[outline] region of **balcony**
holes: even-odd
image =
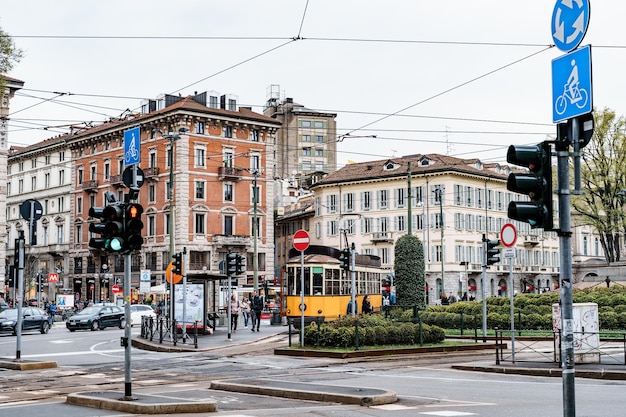
[[[213,235],[213,243],[217,245],[228,246],[247,246],[251,245],[252,241],[251,236],[237,235]]]
[[[156,179],[155,176],[156,178],[159,174],[159,167],[151,167],[143,169],[144,177],[147,179]]]
[[[124,185],[122,175],[110,175],[109,180],[111,185],[115,186],[116,187],[121,187]]]
[[[241,179],[243,170],[238,168],[228,167],[219,167],[218,170],[218,176],[220,180],[222,180],[237,181]]]
[[[524,246],[529,246],[533,247],[539,244],[539,241],[538,236],[534,235],[526,235],[524,239]]]
[[[97,180],[92,180],[88,181],[83,181],[81,185],[82,190],[88,192],[97,192],[98,184]]]
[[[393,242],[393,239],[390,232],[377,232],[375,234],[374,232],[371,241],[373,243],[389,242]]]

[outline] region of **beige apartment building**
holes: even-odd
[[[509,284],[509,259],[487,267],[486,296],[507,296],[511,293],[552,291],[559,286],[559,260],[558,239],[556,233],[531,228],[528,224],[510,220],[506,215],[509,201],[523,198],[506,190],[506,180],[511,168],[505,165],[485,164],[477,159],[463,159],[436,154],[428,154],[359,163],[349,164],[312,185],[311,189],[314,194],[294,206],[277,219],[277,265],[284,265],[289,248],[291,234],[300,227],[308,230],[311,237],[311,243],[339,248],[345,246],[345,236],[349,244],[354,242],[359,253],[380,256],[383,267],[393,273],[395,240],[410,231],[422,240],[425,250],[426,278],[429,304],[437,303],[442,294],[481,299],[481,286],[483,255],[482,238],[497,239],[503,224],[513,223],[518,231],[516,247],[517,256],[513,259],[513,289]],[[409,195],[409,163],[411,175]]]

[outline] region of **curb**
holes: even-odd
[[[452,369],[467,371],[522,375],[548,377],[562,377],[562,370],[559,368],[522,368],[512,367],[492,366],[470,365],[451,365]],[[580,378],[610,380],[626,380],[626,372],[606,370],[605,368],[597,370],[575,369],[575,376]]]
[[[105,409],[109,410],[135,414],[171,414],[192,413],[217,412],[217,402],[212,400],[181,402],[171,402],[171,399],[162,397],[146,395],[136,395],[129,399],[124,398],[122,393],[108,391],[104,392],[95,392],[75,393],[67,395],[66,402],[68,404],[101,409]]]
[[[0,361],[0,368],[4,368],[12,370],[26,371],[53,368],[57,368],[57,362],[53,361],[25,361],[17,360],[12,362],[6,361]]]
[[[265,379],[261,380],[245,380],[216,381],[211,383],[211,389],[226,391],[286,398],[322,402],[330,402],[353,405],[368,406],[389,404],[397,402],[396,392],[378,389],[322,385]]]

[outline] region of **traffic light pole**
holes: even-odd
[[[575,417],[575,384],[574,338],[573,334],[574,326],[572,296],[572,263],[571,240],[571,227],[570,218],[571,214],[570,197],[569,151],[569,142],[556,142],[557,160],[559,215],[560,278],[561,340],[561,363],[563,390],[563,408],[565,417]],[[571,122],[571,130],[569,137],[573,141],[578,141],[579,135],[578,119],[574,118]]]
[[[17,287],[18,289],[14,301],[17,305],[16,346],[16,356],[15,361],[21,361],[21,340],[23,316],[22,313],[24,290],[24,265],[25,255],[24,251],[25,247],[24,231],[18,231],[18,237],[15,241],[15,252],[16,256],[15,261],[15,266],[17,270]]]
[[[486,278],[487,260],[488,256],[487,251],[487,238],[485,234],[483,234],[483,240],[482,238],[483,246],[483,253],[484,255],[483,260],[481,282],[482,304],[482,329],[483,343],[486,343],[487,327],[487,319],[486,292]]]
[[[352,242],[350,252],[351,253],[350,260],[351,284],[351,296],[352,316],[355,317],[357,309],[356,300],[356,294],[357,290],[356,285],[356,272],[355,268],[356,264],[355,260],[356,254],[355,244],[356,243]]]

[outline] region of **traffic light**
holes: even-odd
[[[528,168],[529,172],[525,173],[511,173],[507,179],[507,190],[530,196],[530,201],[511,201],[508,208],[508,217],[517,220],[530,224],[532,228],[542,228],[547,231],[553,230],[552,172],[551,159],[551,145],[547,141],[534,146],[518,145],[512,145],[508,148],[507,157],[507,162]]]
[[[98,207],[91,207],[89,210],[89,216],[101,220],[97,223],[90,223],[88,231],[92,233],[98,234],[101,236],[96,238],[92,237],[89,241],[89,247],[104,250],[106,250],[107,235],[105,229],[104,208]]]
[[[340,268],[346,271],[350,271],[350,249],[346,248],[341,250],[340,257],[339,255]]]
[[[124,233],[125,231],[124,239],[129,250],[137,250],[141,249],[143,243],[142,230],[144,225],[140,217],[143,212],[143,208],[140,204],[132,203],[127,203],[125,206],[125,226]]]
[[[229,252],[227,255],[227,274],[228,276],[232,276],[237,275],[238,268],[237,265],[238,260],[237,259],[238,255],[234,253]]]
[[[180,252],[173,255],[172,254],[173,262],[173,268],[171,271],[172,274],[181,275],[183,274],[182,253],[181,254]]]
[[[106,239],[105,249],[109,252],[117,253],[125,251],[128,248],[124,239],[125,234],[124,213],[124,205],[120,204],[112,204],[104,208],[103,213],[105,221],[105,230],[107,241]]]
[[[486,246],[486,255],[485,257],[487,266],[500,262],[500,258],[499,256],[501,250],[495,247],[500,245],[500,240],[489,240],[485,238]]]
[[[236,267],[235,269],[236,275],[241,275],[245,273],[245,265],[243,262],[243,258],[242,256],[237,254],[236,257]]]

